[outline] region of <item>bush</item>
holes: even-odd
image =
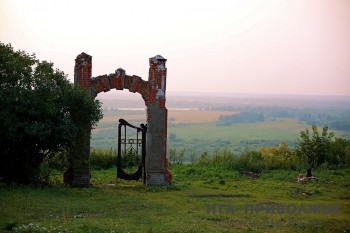
[[[185,156],[186,149],[183,149],[178,152],[177,152],[176,148],[171,148],[170,150],[169,148],[168,155],[168,163],[171,164],[182,164],[184,160]]]
[[[211,161],[209,157],[208,158],[208,154],[207,152],[203,152],[200,157],[198,161],[199,166],[200,165],[207,166],[209,165]]]
[[[235,159],[233,153],[229,150],[226,148],[222,150],[224,151],[218,151],[220,150],[215,151],[213,156],[210,160],[210,164],[213,166],[228,167],[233,163]]]
[[[300,137],[298,145],[296,151],[299,157],[305,158],[307,165],[307,177],[312,177],[312,169],[316,168],[323,163],[327,162],[327,158],[331,157],[332,152],[331,151],[332,146],[333,142],[334,133],[332,132],[328,133],[328,125],[323,126],[321,134],[319,133],[316,125],[312,125],[312,129],[310,132],[308,129],[300,132]]]
[[[248,170],[254,172],[261,172],[263,168],[262,159],[260,153],[256,151],[246,151],[240,155],[236,156],[229,150],[226,148],[221,151],[215,151],[214,155],[210,157],[207,152],[202,153],[198,161],[198,165],[212,167],[228,169],[243,170]]]
[[[98,169],[96,170],[104,169],[108,169],[114,167],[116,167],[117,163],[117,150],[113,149],[115,150],[109,149],[111,150],[105,150],[93,149],[90,154],[90,165],[92,169]]]
[[[350,139],[336,138],[335,139],[331,144],[331,151],[330,156],[327,157],[326,160],[328,164],[332,164],[334,166],[342,166],[349,167],[350,165]]]
[[[39,170],[39,174],[36,176],[37,178],[36,182],[42,184],[49,184],[49,178],[53,171],[56,170],[63,172],[69,167],[68,156],[69,155],[65,152],[59,152],[51,158],[46,158],[40,165]]]
[[[281,169],[290,169],[294,170],[301,165],[301,161],[297,155],[296,156],[295,152],[288,148],[288,147],[285,143],[281,143],[278,147],[269,147],[267,148],[263,147],[259,150],[263,159],[264,167],[264,168],[268,170]]]
[[[34,54],[30,55],[23,51],[14,51],[11,45],[0,44],[0,145],[1,149],[0,158],[0,177],[7,183],[15,182],[28,184],[37,180],[41,170],[40,166],[44,161],[48,161],[58,153],[71,150],[75,142],[76,137],[79,132],[94,125],[102,116],[102,110],[99,102],[95,100],[84,90],[73,87],[64,73],[53,67],[53,63],[37,60]]]
[[[253,172],[257,173],[261,173],[263,169],[264,166],[263,165],[262,158],[260,153],[256,151],[245,151],[240,155],[235,158],[231,165],[231,168],[238,170],[244,170]]]
[[[235,156],[230,150],[226,148],[221,151],[217,149],[211,157],[207,152],[202,153],[197,163],[199,165],[208,167],[212,167],[228,169],[232,169],[241,171],[243,170],[258,173],[262,172],[263,170],[267,170],[290,169],[295,170],[303,165],[302,161],[296,156],[294,152],[287,147],[286,144],[280,144],[279,147],[261,148],[260,151],[251,151],[247,148],[244,152],[239,155]]]

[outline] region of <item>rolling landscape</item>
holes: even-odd
[[[284,0],[164,1],[160,0],[138,1],[90,1],[0,0],[0,233],[263,233],[350,233],[350,0]]]
[[[350,97],[332,96],[326,97],[320,96],[254,95],[232,94],[178,93],[170,93],[167,98],[168,118],[168,149],[185,150],[186,155],[195,153],[196,157],[205,152],[211,155],[217,150],[228,149],[235,154],[239,154],[246,150],[257,150],[261,147],[277,146],[281,143],[285,143],[293,149],[300,134],[299,133],[314,124],[319,126],[328,125],[330,130],[335,132],[336,137],[350,138]],[[128,93],[124,91],[121,94],[117,92],[105,94],[98,96],[103,105],[104,116],[92,132],[91,147],[95,149],[117,149],[117,130],[118,120],[122,118],[137,126],[146,121],[146,111],[142,98],[137,94]],[[245,121],[230,118],[230,116],[239,116],[242,112],[249,114],[258,114],[263,118],[259,120],[254,119],[248,120],[249,116],[244,116]]]

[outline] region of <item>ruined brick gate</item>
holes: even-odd
[[[166,157],[167,147],[167,124],[168,112],[165,105],[166,101],[166,79],[167,71],[165,64],[167,60],[159,55],[149,59],[149,74],[148,81],[143,80],[142,78],[135,75],[130,76],[126,74],[125,70],[120,68],[111,74],[92,77],[92,56],[85,53],[80,53],[75,60],[74,79],[74,84],[78,85],[88,91],[92,97],[96,97],[98,93],[109,91],[113,89],[120,90],[127,89],[131,92],[141,94],[147,108],[147,125],[146,148],[146,155],[144,167],[145,171],[145,183],[148,185],[153,185],[170,184],[172,181],[172,176],[170,172],[167,168],[167,161]],[[70,183],[74,186],[88,186],[90,183],[90,167],[89,163],[90,151],[90,134],[89,137],[85,137],[79,152],[80,159],[75,162],[71,163],[72,174]]]

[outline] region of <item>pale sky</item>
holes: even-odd
[[[187,0],[167,1],[163,0],[93,1],[83,0],[0,0],[0,42],[11,43],[14,48],[37,54],[37,58],[54,62],[56,67],[68,74],[69,79],[73,81],[74,60],[79,53],[85,52],[93,56],[93,76],[112,73],[121,66],[128,74],[141,76],[144,80],[148,79],[148,58],[159,54],[168,59],[167,91],[243,93],[264,94],[350,95],[350,0],[212,0]]]

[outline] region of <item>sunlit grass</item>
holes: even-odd
[[[59,173],[54,176],[55,183],[52,187],[42,188],[27,186],[0,186],[0,223],[1,231],[12,226],[21,227],[22,232],[45,232],[43,226],[49,232],[205,232],[348,232],[350,228],[350,169],[343,169],[335,171],[323,170],[315,170],[314,175],[318,177],[319,181],[306,184],[297,183],[295,179],[301,171],[287,171],[279,170],[263,173],[261,178],[255,179],[241,176],[238,171],[217,167],[208,167],[197,165],[178,165],[169,167],[173,174],[174,183],[170,186],[144,186],[142,182],[132,181],[116,180],[116,172],[115,168],[97,171],[92,171],[92,188],[68,188],[59,182]],[[269,214],[263,211],[258,213],[254,212],[245,213],[245,204],[251,204],[255,205],[260,203],[292,204],[297,206],[311,204],[331,205],[336,204],[340,206],[339,214]],[[208,212],[207,206],[224,204],[223,213]],[[292,224],[292,220],[305,222],[317,220],[317,225],[308,224],[304,225]],[[225,210],[230,204],[235,208],[234,214]],[[24,231],[25,227],[32,228],[32,231]]]

